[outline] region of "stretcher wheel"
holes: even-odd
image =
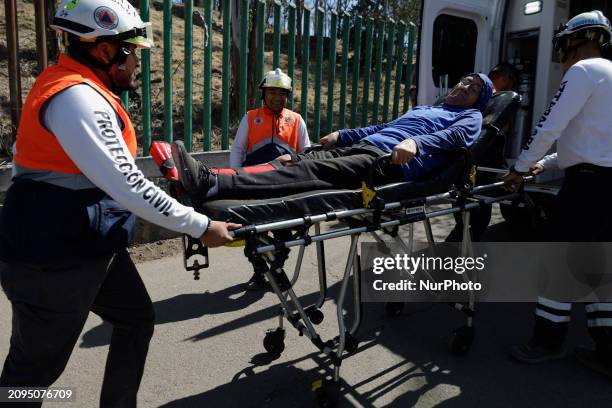
[[[359,344],[359,340],[350,334],[348,333],[346,334],[345,345],[345,350],[350,353],[351,353],[355,352],[358,348]]]
[[[306,308],[305,312],[308,317],[313,324],[318,325],[324,320],[324,315],[322,311],[314,305],[313,305]]]
[[[473,342],[474,334],[474,328],[470,326],[463,326],[453,331],[450,341],[450,349],[452,354],[459,356],[467,354],[471,348]]]
[[[394,317],[399,316],[402,312],[404,308],[404,303],[402,302],[387,302],[385,305],[385,309],[387,316]]]
[[[267,331],[263,341],[263,346],[267,352],[274,356],[280,356],[285,348],[284,340],[285,336],[285,330],[281,328],[271,329]]]
[[[509,204],[499,203],[500,211],[505,221],[512,224],[521,225],[519,226],[527,225],[527,226],[532,224],[532,212],[529,208],[519,207],[514,204]]]
[[[313,383],[313,389],[318,407],[327,408],[333,408],[337,406],[339,401],[340,393],[340,384],[328,379],[318,380]]]

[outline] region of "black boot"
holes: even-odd
[[[609,359],[607,359],[595,350],[584,347],[577,347],[576,352],[576,357],[578,361],[590,369],[608,377],[608,378],[612,379],[612,364]]]
[[[576,347],[576,359],[584,365],[591,369],[612,379],[612,344],[606,343],[598,343],[595,349],[591,349],[586,347],[580,346]]]
[[[556,347],[547,347],[529,342],[523,345],[515,346],[510,348],[510,356],[515,360],[527,364],[538,364],[563,358],[566,354],[565,350],[562,346]]]
[[[212,174],[209,168],[201,162],[193,158],[186,149],[182,141],[176,141],[172,143],[172,156],[178,171],[179,176],[179,180],[187,194],[191,197],[194,202],[199,203],[206,201],[208,191],[216,184],[216,176]]]

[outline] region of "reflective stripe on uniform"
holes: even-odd
[[[587,323],[588,327],[612,327],[612,318],[598,318],[594,319],[588,319]]]
[[[564,316],[558,315],[553,314],[539,308],[537,308],[536,311],[536,315],[541,317],[547,320],[551,321],[555,323],[568,322],[570,321],[570,316],[568,315]]]
[[[608,311],[612,312],[612,303],[590,303],[585,306],[586,311],[590,313],[593,312],[604,311]]]
[[[587,314],[587,323],[589,327],[612,327],[612,303],[590,303],[585,305],[585,307]]]
[[[538,299],[538,304],[540,304],[548,307],[554,309],[558,310],[567,311],[571,310],[571,303],[560,302],[556,301],[543,297],[539,296]]]
[[[536,315],[541,317],[549,321],[556,323],[562,323],[570,321],[571,308],[571,303],[560,302],[540,296],[538,298],[538,302],[536,310]]]

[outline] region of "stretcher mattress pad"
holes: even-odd
[[[213,219],[236,222],[248,225],[280,221],[299,217],[359,208],[363,208],[362,194],[361,190],[319,190],[278,198],[251,200],[216,200],[205,203],[199,210]],[[438,175],[425,181],[417,181],[391,184],[377,188],[377,194],[386,202],[391,202],[446,192],[451,186],[465,166],[465,160],[462,158],[457,160]]]

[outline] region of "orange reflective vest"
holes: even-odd
[[[282,146],[294,153],[298,151],[299,141],[298,131],[301,118],[299,114],[288,109],[284,109],[277,115],[272,112],[266,105],[261,107],[247,112],[248,122],[248,132],[247,155],[269,144],[274,144]]]
[[[132,156],[136,155],[137,145],[135,131],[128,114],[121,105],[119,97],[112,93],[89,68],[66,55],[61,54],[57,65],[52,66],[46,69],[40,74],[25,101],[17,133],[15,162],[19,165],[29,169],[38,170],[46,170],[62,173],[77,174],[82,173],[64,151],[56,137],[43,126],[40,121],[41,109],[52,96],[73,85],[84,83],[90,86],[106,99],[120,117],[124,127],[122,135]]]

